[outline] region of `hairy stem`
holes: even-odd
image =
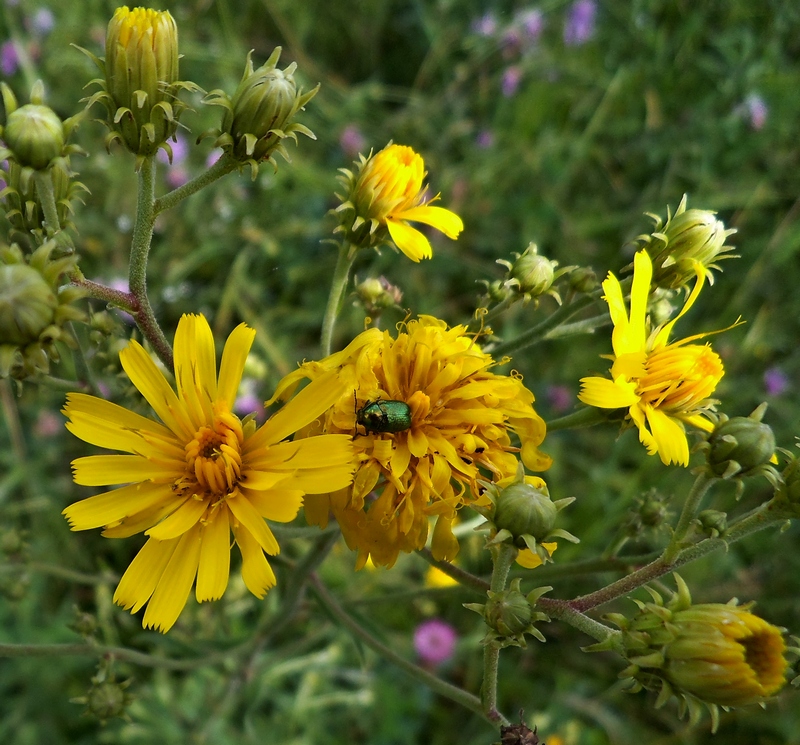
[[[715,479],[709,476],[705,472],[701,472],[697,477],[686,499],[678,522],[668,545],[662,555],[663,561],[668,564],[677,556],[689,530],[692,521],[695,517],[702,500]]]
[[[327,356],[331,353],[333,333],[336,321],[349,280],[349,274],[355,259],[356,250],[347,243],[342,243],[340,246],[322,327],[322,356]]]
[[[222,156],[207,170],[195,178],[170,192],[155,200],[153,206],[153,213],[154,217],[163,212],[176,206],[181,201],[197,192],[236,169],[238,165],[237,161],[226,154]]]

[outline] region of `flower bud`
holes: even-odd
[[[665,224],[658,216],[653,216],[656,229],[652,234],[640,236],[638,240],[645,246],[653,262],[653,285],[673,290],[683,286],[697,277],[697,266],[712,280],[710,270],[719,268],[714,262],[720,259],[731,258],[732,247],[725,245],[725,240],[737,230],[733,229],[728,230],[712,211],[695,209],[686,210],[687,197],[684,196],[674,215],[669,215]]]
[[[748,417],[736,417],[720,422],[709,436],[707,456],[708,463],[713,473],[722,478],[745,477],[762,471],[773,458],[776,446],[774,435],[770,427],[760,421],[765,409],[762,405]]]
[[[587,294],[596,290],[600,285],[594,270],[588,267],[579,267],[570,272],[568,276],[569,285],[577,293]]]
[[[510,268],[510,277],[517,281],[520,292],[535,296],[542,295],[550,289],[554,279],[554,267],[558,264],[538,254],[536,244],[531,243],[521,255],[517,255],[517,259]]]
[[[292,63],[283,70],[276,68],[282,49],[277,47],[267,61],[258,69],[254,69],[250,52],[247,57],[244,75],[232,97],[219,90],[213,92],[205,99],[207,104],[224,106],[225,112],[220,129],[211,131],[205,134],[217,134],[215,146],[221,147],[230,155],[242,163],[250,163],[254,178],[260,162],[267,160],[277,151],[288,160],[288,155],[282,145],[283,139],[290,138],[297,142],[297,132],[316,140],[312,131],[292,120],[318,92],[319,86],[304,94],[298,90],[294,77],[296,64]]]
[[[530,626],[533,616],[532,608],[526,597],[519,589],[519,581],[517,580],[505,591],[491,594],[485,606],[484,617],[488,626],[502,636],[514,636],[522,633]]]
[[[403,294],[399,288],[388,282],[384,276],[379,278],[367,278],[356,285],[356,293],[360,302],[369,313],[375,313],[387,308],[399,305],[402,300]]]
[[[74,618],[68,627],[86,639],[91,639],[95,636],[98,626],[98,622],[96,616],[90,613],[81,611],[78,607],[74,607]]]
[[[19,165],[41,171],[47,169],[55,159],[61,156],[65,143],[63,123],[51,108],[45,105],[28,104],[18,108],[9,114],[3,132],[3,137],[8,147]]]
[[[548,495],[544,494],[532,485],[524,482],[512,484],[501,490],[497,497],[493,522],[499,530],[506,529],[516,538],[528,533],[540,542],[551,532],[555,524],[558,509]]]
[[[718,510],[708,509],[700,512],[697,516],[696,521],[702,531],[714,537],[721,535],[727,530],[727,513]]]
[[[0,265],[0,345],[26,345],[37,340],[43,331],[53,323],[55,311],[58,304],[56,296],[41,274],[26,264],[14,264],[12,265]]]

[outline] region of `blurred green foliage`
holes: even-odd
[[[319,138],[290,147],[292,164],[228,177],[159,219],[150,265],[151,299],[169,336],[183,312],[204,312],[220,340],[242,319],[257,329],[256,351],[266,365],[257,392],[264,399],[299,360],[318,355],[319,329],[336,252],[329,243],[337,168],[393,139],[424,155],[431,182],[467,226],[457,243],[433,235],[434,259],[415,266],[388,250],[358,259],[357,276],[385,276],[404,291],[403,307],[458,323],[470,319],[481,291],[475,281],[503,276],[494,262],[536,241],[547,258],[617,273],[632,257],[631,239],[650,228],[644,211],[663,213],[688,192],[690,206],[715,209],[736,234],[737,253],[679,328],[681,335],[729,326],[740,314],[748,323],[715,339],[728,371],[718,391],[725,413],[744,416],[763,399],[773,404],[766,416],[782,446],[791,448],[799,417],[800,325],[800,152],[796,144],[800,111],[800,5],[790,1],[607,0],[598,4],[593,34],[578,46],[563,42],[570,5],[562,1],[480,3],[474,0],[306,0],[187,0],[160,4],[174,14],[181,33],[181,76],[207,89],[234,90],[250,48],[258,65],[280,44],[283,64],[296,60],[303,87],[323,86],[301,119]],[[60,509],[91,492],[71,484],[68,462],[86,449],[62,428],[62,394],[26,386],[14,402],[26,440],[12,442],[13,427],[0,426],[0,526],[25,540],[0,561],[0,641],[19,643],[79,642],[69,627],[75,607],[97,614],[102,642],[147,650],[154,656],[199,660],[184,671],[116,662],[117,679],[134,678],[129,718],[100,725],[69,699],[85,694],[96,666],[90,656],[0,660],[0,741],[19,745],[105,743],[211,743],[488,745],[494,737],[484,722],[412,682],[362,648],[306,600],[295,622],[244,655],[226,652],[247,643],[254,624],[266,635],[282,584],[260,604],[235,580],[222,602],[198,607],[193,601],[168,637],[140,630],[140,620],[111,605],[114,580],[140,546],[138,540],[106,541],[95,531],[71,535]],[[502,654],[499,706],[511,717],[520,706],[547,741],[579,745],[675,744],[784,745],[800,742],[800,708],[796,693],[787,690],[765,710],[725,713],[715,741],[705,723],[693,728],[678,720],[673,705],[654,712],[652,696],[621,694],[616,681],[620,660],[578,651],[587,639],[564,625],[544,625],[549,642]],[[545,443],[555,462],[546,479],[554,497],[577,496],[563,522],[583,542],[559,548],[555,563],[596,556],[608,548],[642,495],[655,486],[674,515],[692,477],[646,456],[630,431],[618,439],[610,428],[554,433]],[[412,630],[424,617],[439,616],[454,624],[460,635],[457,655],[440,673],[475,692],[481,675],[479,619],[460,606],[476,597],[458,589],[422,590],[425,566],[416,556],[404,557],[392,571],[351,573],[352,557],[342,548],[322,569],[350,611],[385,641],[413,657]],[[99,54],[113,2],[6,0],[0,9],[0,42],[16,44],[17,64],[2,75],[22,101],[37,78],[45,80],[49,102],[63,118],[77,112],[94,69],[73,43]],[[774,623],[800,631],[798,528],[765,533],[682,570],[698,602],[758,599],[760,613]],[[87,119],[76,139],[91,155],[73,163],[92,192],[75,217],[85,276],[107,282],[125,277],[135,199],[131,155],[102,151],[103,128]],[[606,368],[599,355],[611,351],[607,333],[544,343],[514,358],[546,419],[571,410],[581,376]],[[118,401],[130,394],[115,355],[130,331],[120,319],[111,333],[84,333],[93,367]],[[183,162],[159,167],[162,194],[178,167],[196,176],[210,155],[208,140],[195,147],[195,136],[218,123],[219,112],[195,99],[183,120],[188,154]],[[598,588],[618,574],[558,578],[546,567],[538,578],[564,598]],[[510,339],[556,308],[547,298],[539,306],[514,307],[495,328]],[[767,483],[754,481],[737,504],[732,489],[720,488],[709,506],[742,514],[770,495]],[[337,329],[339,347],[363,328],[363,311],[348,302]],[[474,572],[489,572],[488,557],[477,538],[466,540],[460,562]],[[646,554],[664,544],[664,529],[643,531],[630,540],[625,552]],[[524,28],[521,12],[540,10],[543,29],[535,38]],[[301,557],[305,543],[284,540],[286,558]],[[42,32],[42,10],[52,13],[53,28]],[[219,664],[201,665],[206,654],[219,655]]]

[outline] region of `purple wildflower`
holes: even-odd
[[[9,40],[0,45],[0,69],[4,76],[8,77],[14,74],[18,68],[19,62],[19,55],[16,44],[13,40]]]
[[[364,150],[366,143],[365,139],[359,128],[355,125],[349,123],[342,131],[339,137],[339,143],[341,148],[346,155],[350,157],[354,157]]]
[[[249,414],[255,414],[257,419],[263,418],[265,411],[262,398],[257,395],[257,384],[255,380],[251,378],[244,378],[241,383],[239,394],[234,402],[233,409],[237,415],[243,417]]]
[[[481,149],[490,149],[494,143],[494,135],[492,131],[487,129],[483,129],[477,134],[475,142],[477,147]]]
[[[537,7],[520,12],[517,17],[517,21],[527,42],[530,44],[536,43],[539,39],[544,28],[544,18],[542,13]]]
[[[790,388],[790,380],[780,367],[771,367],[765,371],[763,378],[764,387],[767,395],[776,397],[780,396]]]
[[[472,29],[475,33],[481,36],[488,37],[494,36],[498,29],[498,23],[496,17],[491,13],[486,13],[478,19],[473,22]]]
[[[53,29],[55,25],[55,19],[53,13],[47,8],[40,8],[32,17],[27,25],[35,36],[43,37],[49,34]]]
[[[553,385],[548,387],[546,392],[547,398],[554,412],[558,413],[566,411],[573,405],[575,398],[573,394],[566,385]]]
[[[564,43],[570,46],[576,46],[584,44],[593,36],[595,29],[595,19],[597,8],[595,0],[577,0],[570,8],[564,30]]]
[[[219,149],[214,149],[216,150],[211,151],[207,157],[205,162],[206,168],[209,168],[215,164],[223,155],[223,151]]]
[[[516,93],[522,79],[523,72],[520,66],[516,65],[507,68],[504,72],[502,77],[501,86],[503,96],[510,97]]]
[[[432,666],[437,666],[447,661],[453,656],[457,640],[457,633],[454,627],[448,623],[439,619],[430,619],[417,626],[414,633],[414,648],[420,660],[425,664]]]
[[[763,98],[757,94],[750,94],[745,101],[745,107],[750,119],[751,128],[757,131],[761,130],[765,125],[768,115],[768,108]]]

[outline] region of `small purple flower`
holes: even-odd
[[[547,398],[554,412],[558,413],[563,412],[570,408],[574,402],[574,396],[567,386],[561,385],[553,385],[548,387],[546,392]]]
[[[570,8],[564,30],[564,43],[570,46],[576,46],[584,44],[593,36],[595,29],[595,21],[597,6],[595,0],[577,0]]]
[[[530,44],[536,43],[540,37],[544,28],[544,18],[542,12],[536,8],[532,8],[519,13],[517,20],[524,35],[527,42]]]
[[[215,149],[207,156],[205,164],[207,169],[212,166],[222,157],[223,151],[219,149]]]
[[[10,76],[14,74],[18,68],[19,62],[19,55],[16,44],[13,40],[9,40],[0,45],[0,69],[4,76]]]
[[[504,72],[502,77],[501,86],[502,92],[504,96],[509,97],[513,96],[518,90],[523,74],[522,67],[515,65],[507,68]]]
[[[350,157],[354,157],[364,150],[366,145],[366,141],[359,128],[355,125],[349,123],[342,131],[339,138],[339,143],[341,148],[346,155]]]
[[[53,29],[55,25],[55,19],[52,12],[46,8],[40,8],[33,16],[28,24],[32,32],[36,36],[43,37],[49,34]]]
[[[257,419],[263,419],[265,412],[262,398],[257,395],[257,384],[255,380],[251,378],[244,378],[241,383],[239,394],[234,402],[233,409],[236,414],[243,417],[249,414],[255,414]]]
[[[761,130],[764,126],[768,117],[768,108],[763,98],[757,94],[750,94],[745,100],[745,107],[750,120],[751,128],[757,131]]]
[[[506,59],[512,58],[519,53],[523,42],[523,38],[521,30],[515,24],[507,27],[502,36],[501,42],[503,49],[503,54]]]
[[[187,159],[189,151],[189,145],[185,136],[178,132],[175,141],[168,142],[172,151],[172,165],[177,165],[182,163]],[[160,162],[170,165],[170,159],[168,153],[163,149],[159,149],[157,153],[157,157]]]
[[[498,23],[496,17],[491,13],[486,13],[478,19],[473,22],[472,29],[475,33],[481,36],[488,37],[494,36],[498,29]]]
[[[452,625],[439,619],[430,619],[417,626],[414,633],[414,648],[422,663],[432,666],[437,666],[447,661],[453,656],[458,638],[456,630]]]
[[[780,396],[790,388],[790,381],[787,375],[778,367],[771,367],[765,371],[763,378],[764,387],[767,395],[775,397]]]
[[[487,129],[484,129],[479,132],[476,137],[476,146],[481,149],[490,149],[494,143],[494,135],[492,131]]]
[[[52,411],[42,410],[39,414],[34,425],[34,433],[37,438],[44,439],[52,438],[62,432],[64,427],[63,419],[59,417]]]

